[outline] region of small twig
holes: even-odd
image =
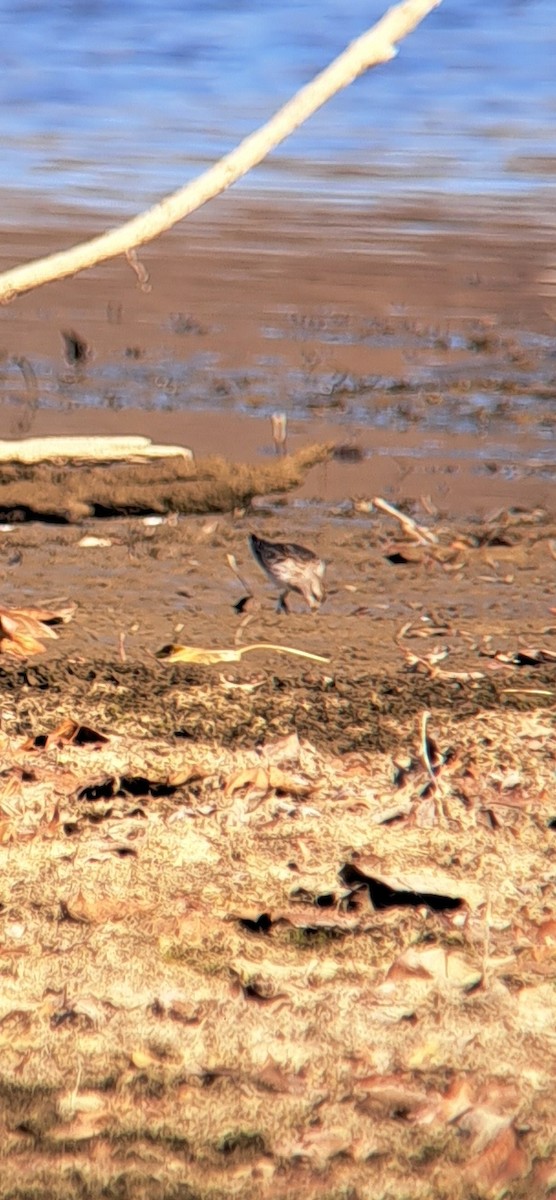
[[[437,785],[437,781],[430,759],[428,750],[427,725],[431,715],[430,711],[424,711],[421,718],[421,753],[424,764],[431,781],[436,789]]]
[[[439,820],[441,824],[446,824],[446,818],[442,802],[440,785],[440,781],[433,768],[429,754],[427,730],[428,721],[432,715],[428,710],[423,712],[421,719],[421,753],[424,765],[434,790]]]
[[[524,688],[505,688],[501,690],[501,694],[520,694],[529,695],[552,696],[555,694],[553,690],[546,689]]]
[[[487,898],[485,909],[485,926],[484,931],[483,954],[482,970],[483,980],[483,985],[486,986],[488,981],[490,965],[490,937],[491,915],[491,897],[489,892]]]
[[[237,647],[241,646],[244,632],[247,627],[254,619],[254,613],[247,613],[242,619],[234,637],[234,642]]]
[[[286,441],[287,443],[287,414],[283,413],[272,413],[271,418],[272,436],[276,454],[285,455],[287,452]]]
[[[372,501],[374,507],[384,512],[398,520],[406,534],[416,540],[421,544],[430,545],[437,545],[439,541],[438,537],[431,531],[420,525],[412,518],[408,516],[380,497],[374,497]]]
[[[152,288],[149,279],[149,274],[143,263],[139,259],[134,248],[127,250],[125,256],[128,263],[136,275],[142,292],[147,293],[151,292]]]
[[[36,374],[32,365],[26,357],[22,355],[20,356],[14,356],[13,361],[18,367],[22,373],[27,391],[27,401],[32,404],[38,399],[38,386]]]
[[[249,597],[254,595],[252,587],[241,574],[239,570],[235,556],[232,554],[227,554],[226,557],[229,567],[247,593]]]

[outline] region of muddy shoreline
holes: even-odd
[[[0,570],[6,606],[40,604],[62,595],[77,604],[76,618],[29,668],[43,683],[29,689],[18,672],[3,677],[11,698],[22,688],[13,715],[16,730],[31,734],[40,722],[40,696],[51,716],[58,705],[82,719],[104,720],[86,685],[88,664],[103,696],[119,689],[125,728],[132,706],[170,737],[181,729],[175,696],[189,714],[182,728],[193,738],[207,729],[206,716],[195,718],[196,695],[218,697],[211,737],[248,746],[264,737],[264,713],[283,733],[289,721],[343,751],[365,744],[389,740],[379,721],[381,710],[413,714],[422,706],[530,704],[554,677],[550,659],[526,660],[554,648],[554,598],[556,337],[549,288],[542,283],[550,257],[544,217],[519,201],[493,212],[479,202],[407,204],[390,211],[259,204],[227,197],[142,252],[150,287],[142,292],[128,267],[118,261],[22,297],[0,311],[3,391],[0,401],[0,436],[137,433],[194,450],[196,468],[173,463],[123,467],[3,467],[0,471]],[[251,529],[270,539],[310,544],[327,559],[328,600],[315,619],[296,602],[289,620],[275,616],[273,596],[246,549]],[[173,642],[220,648],[255,641],[288,643],[330,658],[330,666],[308,683],[291,659],[244,660],[229,672],[170,670],[152,658],[159,646]],[[1,266],[60,246],[61,220],[47,226],[27,214],[28,228],[6,227]],[[380,495],[439,536],[439,554],[431,554],[371,503]],[[269,416],[274,408],[288,415],[287,459],[275,458]],[[254,609],[244,618],[234,610],[242,590],[227,564],[231,553],[254,594]],[[316,443],[330,448],[317,466],[289,467]],[[84,340],[83,358],[68,359],[68,329]],[[503,690],[505,681],[532,689],[532,701]],[[257,690],[238,701],[232,685],[251,681]],[[338,687],[349,695],[344,707],[326,702]],[[271,490],[282,469],[293,491]],[[63,232],[64,243],[83,237],[85,227]],[[442,670],[470,677],[454,683],[441,677]],[[365,698],[366,679],[379,716]],[[319,717],[307,718],[316,695]]]
[[[0,495],[7,488],[0,538],[2,607],[47,606],[65,613],[39,655],[0,659],[0,952],[2,1197],[228,1200],[319,1200],[325,1196],[517,1200],[554,1191],[554,855],[556,731],[555,337],[550,298],[539,281],[552,253],[545,227],[518,204],[490,213],[472,205],[364,213],[236,207],[227,199],[219,227],[204,215],[144,253],[153,289],[142,294],[121,262],[30,295],[0,311],[0,437],[52,434],[136,433],[192,447],[198,465],[209,458],[230,484],[228,505],[178,512],[177,489],[187,486],[168,465],[135,476],[148,498],[136,511],[113,468],[0,468]],[[314,615],[294,596],[289,616],[275,613],[276,596],[248,551],[249,532],[313,547],[326,561],[327,600]],[[264,645],[238,662],[171,666],[155,653],[170,642],[215,650]],[[8,231],[0,255],[7,264],[59,244],[59,231],[39,224]],[[268,491],[277,463],[288,473],[315,442],[333,447],[289,492]],[[268,416],[286,410],[290,459],[274,457]],[[82,364],[68,362],[63,330],[77,332],[91,348]],[[329,658],[324,664],[279,654],[269,643]],[[258,486],[238,494],[241,473],[259,477]],[[107,502],[91,511],[91,479]]]

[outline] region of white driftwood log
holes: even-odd
[[[137,435],[122,435],[114,437],[104,436],[57,436],[37,437],[18,440],[0,440],[0,463],[16,462],[29,464],[56,459],[84,461],[133,461],[166,457],[178,457],[193,461],[193,455],[191,450],[182,446],[162,445],[153,444],[149,438]]]
[[[48,282],[68,276],[115,256],[126,254],[134,266],[133,249],[152,240],[226,189],[256,165],[319,108],[368,69],[391,59],[397,54],[395,44],[412,31],[442,0],[403,0],[388,11],[373,27],[356,40],[323,71],[304,87],[264,125],[241,142],[237,148],[191,183],[162,200],[153,207],[117,228],[68,250],[51,255],[0,274],[0,302],[8,302],[19,294]]]

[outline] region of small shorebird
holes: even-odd
[[[276,611],[288,612],[286,597],[290,591],[296,591],[304,597],[311,611],[316,611],[325,597],[323,582],[325,562],[311,551],[296,544],[275,543],[264,540],[251,534],[249,540],[251,550],[256,560],[275,586],[281,590]]]

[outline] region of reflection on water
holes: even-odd
[[[11,194],[26,189],[51,201],[127,214],[194,177],[263,121],[386,9],[385,0],[279,0],[236,0],[234,6],[219,0],[109,0],[0,0],[0,127],[5,212]],[[368,74],[323,109],[239,187],[303,192],[359,201],[412,192],[518,192],[542,189],[556,173],[556,9],[553,0],[447,0],[403,43],[396,61]]]
[[[107,411],[134,410],[190,414],[197,411],[258,415],[268,441],[269,417],[279,409],[292,421],[304,423],[314,417],[337,429],[338,440],[347,444],[364,429],[419,433],[418,445],[396,451],[397,456],[436,456],[438,435],[469,435],[469,442],[451,447],[451,457],[474,458],[478,464],[496,461],[497,469],[506,474],[527,464],[534,442],[535,471],[544,478],[556,478],[554,450],[556,379],[556,338],[489,334],[487,347],[477,333],[459,333],[448,339],[425,329],[421,334],[401,326],[377,332],[375,341],[367,331],[364,338],[367,345],[394,345],[403,351],[404,374],[395,376],[326,370],[316,355],[305,361],[305,369],[288,366],[279,354],[258,357],[242,370],[224,366],[216,350],[191,350],[184,359],[165,356],[143,358],[141,354],[110,361],[89,360],[53,370],[52,360],[34,359],[34,372],[40,381],[40,399],[25,397],[22,360],[14,356],[0,365],[0,379],[4,401],[13,404],[14,417],[9,433],[20,437],[30,432],[37,406],[75,411],[93,406]],[[355,334],[344,325],[344,345],[361,341],[361,329]],[[430,361],[426,366],[410,357],[417,346],[424,350]],[[292,343],[291,328],[286,324],[280,333],[285,342]],[[331,317],[324,313],[322,330],[327,331]],[[451,348],[458,347],[457,359],[450,361]],[[273,341],[276,346],[280,329],[273,327]],[[318,345],[319,333],[314,331],[314,346]],[[27,415],[30,427],[20,425]],[[445,454],[444,438],[438,452]]]

